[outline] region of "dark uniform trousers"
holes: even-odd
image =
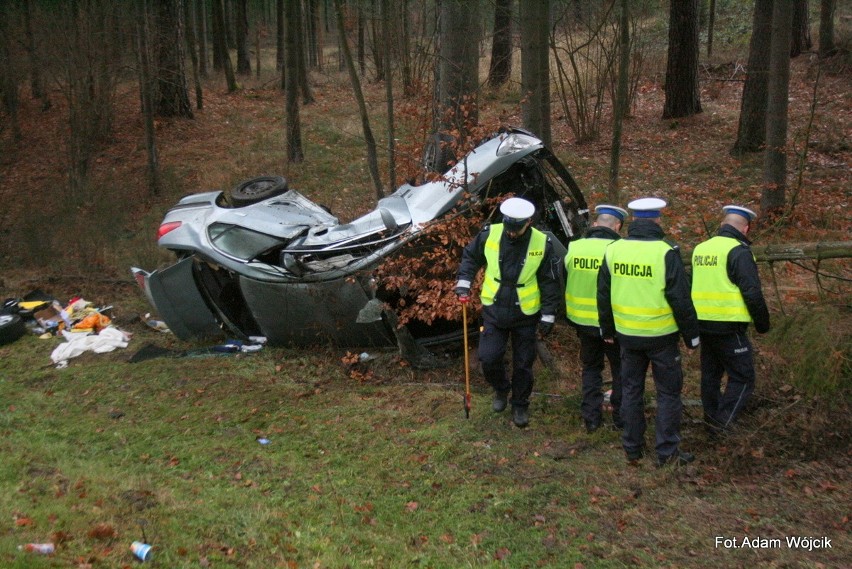
[[[621,409],[621,417],[624,423],[624,429],[622,437],[623,447],[628,455],[642,453],[646,426],[644,403],[645,379],[649,363],[652,367],[656,391],[657,410],[655,422],[656,436],[656,451],[658,458],[667,458],[677,451],[680,438],[680,429],[682,409],[681,393],[683,384],[680,352],[676,342],[659,348],[641,350],[621,348],[623,395]]]
[[[701,397],[706,420],[712,426],[720,428],[728,427],[735,419],[754,390],[755,380],[752,345],[746,333],[721,334],[701,334]],[[724,373],[728,374],[728,381],[724,393],[720,395],[721,381]]]
[[[621,429],[620,407],[622,399],[621,364],[620,348],[617,342],[609,343],[598,337],[583,333],[578,334],[580,341],[580,358],[583,366],[582,377],[582,393],[581,414],[585,423],[599,424],[601,420],[601,409],[604,398],[602,391],[605,359],[609,361],[612,378],[612,392],[610,401],[613,407],[613,423]]]
[[[532,368],[537,354],[536,347],[536,338],[537,324],[507,328],[499,328],[492,324],[486,322],[479,337],[479,357],[485,379],[496,391],[505,393],[512,392],[511,406],[528,407],[533,387],[533,377]],[[506,373],[504,361],[507,343],[510,338],[512,343],[512,371],[511,382]]]

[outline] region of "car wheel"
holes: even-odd
[[[444,133],[436,132],[429,137],[424,148],[423,163],[424,170],[428,173],[435,172],[442,174],[446,173],[456,161],[456,157],[451,145],[456,141],[453,136]]]
[[[4,314],[5,315],[0,315],[0,345],[8,344],[17,340],[26,333],[26,328],[20,316]]]
[[[288,190],[288,185],[286,179],[280,176],[264,176],[251,179],[241,183],[230,191],[230,201],[235,207],[239,207],[253,204],[281,194]]]

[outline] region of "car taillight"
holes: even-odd
[[[135,279],[139,287],[143,290],[145,290],[145,283],[146,279],[145,278],[145,274],[141,273],[142,272],[138,272],[134,274]]]
[[[157,240],[161,239],[165,235],[181,226],[182,222],[178,221],[173,222],[169,222],[161,224],[157,232]]]

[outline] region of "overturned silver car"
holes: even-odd
[[[271,345],[305,345],[325,343],[341,346],[409,346],[403,351],[460,338],[462,323],[453,321],[412,322],[400,327],[393,311],[400,293],[386,290],[375,269],[451,211],[460,212],[506,194],[518,195],[537,204],[534,225],[552,236],[558,248],[582,233],[588,224],[588,209],[582,193],[569,172],[538,138],[520,129],[507,129],[486,140],[435,179],[419,185],[404,184],[379,202],[373,211],[348,223],[342,223],[326,209],[290,188],[280,176],[254,178],[227,192],[216,191],[186,196],[167,212],[158,232],[158,245],[176,253],[176,264],[150,272],[133,267],[135,278],[162,319],[180,339],[227,335],[238,338],[265,336]]]

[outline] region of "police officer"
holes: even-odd
[[[757,332],[764,333],[770,329],[769,312],[763,295],[758,271],[747,235],[756,215],[752,210],[739,206],[729,205],[723,207],[724,218],[716,235],[695,248],[692,258],[692,299],[698,315],[701,341],[701,394],[705,420],[711,434],[717,434],[729,428],[754,391],[755,375],[752,345],[747,334],[748,323],[753,321]],[[727,385],[720,399],[721,380],[725,372],[728,376]]]
[[[607,249],[598,276],[598,309],[602,337],[606,340],[617,338],[621,346],[623,396],[621,410],[624,427],[622,442],[628,461],[635,464],[644,456],[644,437],[646,426],[644,411],[645,374],[650,363],[656,388],[657,409],[655,427],[657,467],[669,463],[686,464],[694,460],[693,454],[679,450],[682,409],[681,393],[683,381],[678,336],[682,336],[688,348],[694,349],[699,346],[698,322],[690,294],[690,283],[677,247],[665,241],[659,215],[667,202],[657,198],[642,198],[628,203],[635,219],[629,225],[627,238],[612,243]]]
[[[580,357],[582,365],[582,390],[581,413],[587,433],[591,433],[599,429],[602,424],[603,384],[602,374],[606,359],[609,363],[612,380],[611,402],[613,425],[620,430],[624,427],[620,415],[622,390],[620,374],[621,370],[620,347],[617,341],[605,342],[601,336],[597,308],[597,274],[607,246],[620,238],[619,233],[628,211],[616,206],[603,204],[594,207],[597,217],[583,238],[570,243],[565,260],[566,285],[565,290],[566,316],[575,328],[580,342]]]
[[[529,400],[533,387],[533,364],[535,360],[537,333],[543,337],[552,331],[561,295],[559,279],[560,259],[547,236],[531,226],[535,207],[530,201],[515,197],[505,200],[500,207],[504,222],[485,226],[473,241],[464,248],[455,291],[461,302],[467,302],[471,286],[480,268],[485,267],[481,294],[483,325],[479,340],[479,357],[485,378],[494,389],[493,410],[498,413],[506,409],[511,391],[512,419],[516,426],[523,428],[529,424]],[[512,343],[512,369],[511,380],[506,374],[504,359],[509,338]]]

